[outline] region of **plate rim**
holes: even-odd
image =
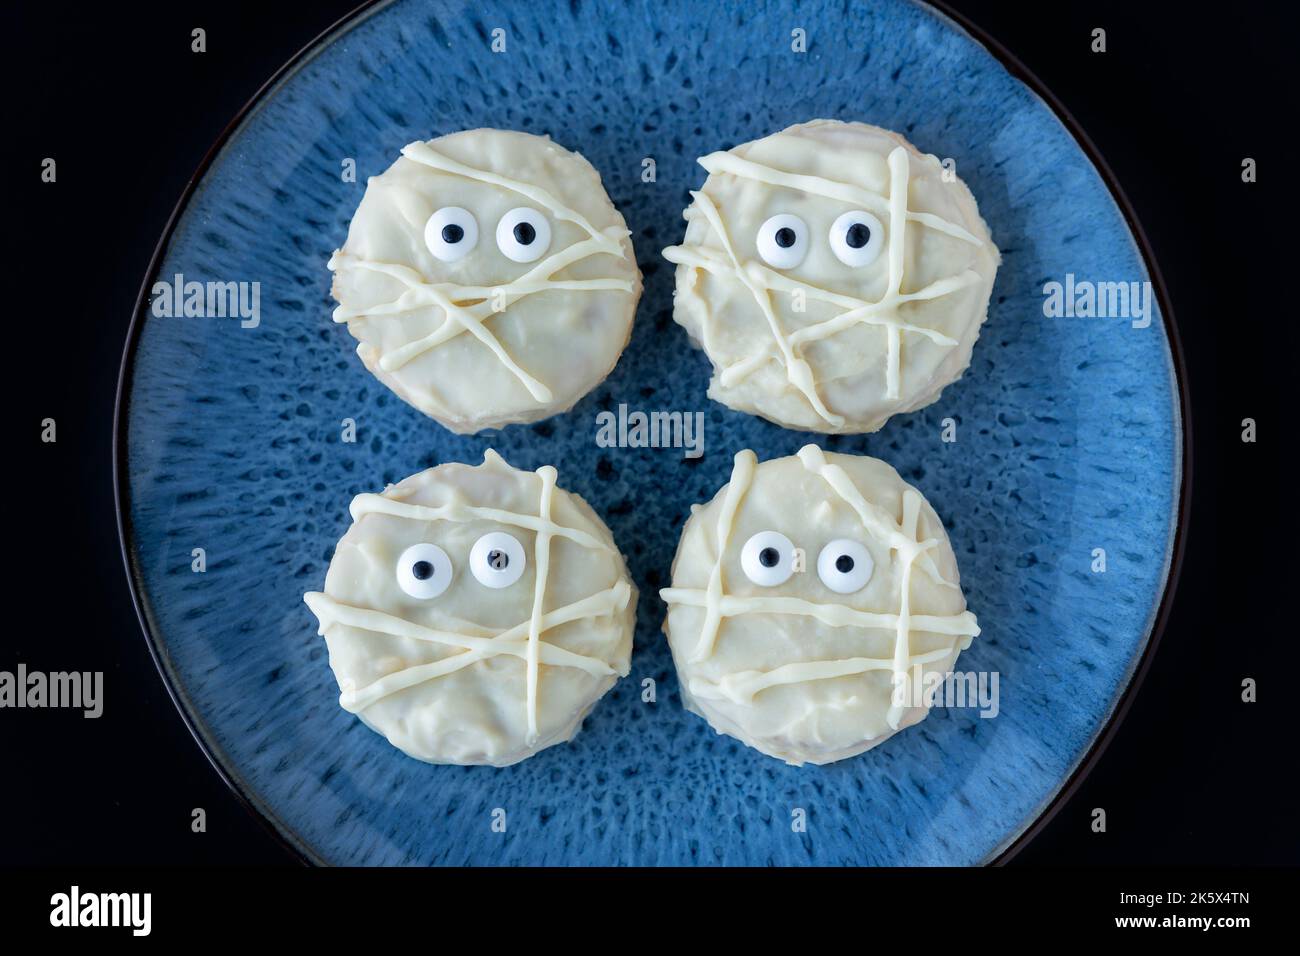
[[[983,48],[1046,106],[1089,159],[1125,221],[1156,296],[1168,344],[1173,397],[1176,456],[1172,476],[1178,500],[1171,512],[1172,534],[1165,555],[1164,577],[1160,599],[1150,618],[1143,649],[1127,669],[1124,686],[1111,706],[1108,716],[1061,785],[1028,823],[1001,843],[983,862],[1002,867],[1015,858],[1055,817],[1088,778],[1114,738],[1147,677],[1170,617],[1184,561],[1189,524],[1192,487],[1192,433],[1189,379],[1184,351],[1168,290],[1149,239],[1120,181],[1083,127],[1047,85],[1001,42],[943,0],[908,0],[917,6],[928,7],[940,19],[945,19]]]
[[[1186,360],[1170,297],[1150,242],[1120,182],[1088,134],[1050,89],[1002,43],[944,0],[907,0],[978,44],[1012,76],[1043,103],[1088,158],[1123,218],[1142,262],[1146,268],[1159,305],[1170,356],[1176,454],[1173,479],[1178,501],[1171,511],[1172,535],[1166,552],[1160,600],[1152,615],[1141,652],[1128,666],[1118,698],[1112,701],[1105,720],[1063,781],[1019,830],[1008,834],[978,865],[1002,866],[1013,860],[1057,815],[1091,773],[1112,742],[1147,677],[1170,616],[1184,560],[1190,515],[1192,443],[1191,406]],[[168,695],[204,756],[236,800],[295,861],[302,865],[331,865],[246,786],[234,763],[196,712],[171,666],[168,653],[156,635],[129,516],[128,418],[134,361],[152,287],[182,215],[213,165],[233,136],[280,85],[335,40],[397,0],[367,0],[325,28],[289,58],[252,95],[222,129],[189,178],[160,235],[137,294],[120,361],[114,406],[112,437],[112,475],[119,544],[133,606],[148,650]]]

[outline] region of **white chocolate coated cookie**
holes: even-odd
[[[956,560],[940,520],[923,497],[883,461],[865,456],[829,454],[810,444],[794,456],[758,463],[752,450],[737,453],[731,479],[708,505],[695,505],[682,534],[672,569],[672,586],[660,592],[669,609],[664,623],[687,709],[704,717],[718,731],[793,765],[828,763],[861,753],[926,716],[937,676],[947,672],[980,629],[960,590]]]
[[[456,433],[470,433],[507,424],[532,422],[566,410],[608,375],[628,341],[642,282],[624,220],[610,201],[594,168],[581,156],[537,135],[479,128],[407,146],[389,170],[370,179],[343,246],[331,257],[336,322],[346,322],[365,366],[400,397]]]
[[[968,188],[933,155],[923,155],[898,134],[866,124],[816,120],[698,160],[710,174],[684,215],[688,223],[683,243],[663,251],[677,266],[674,318],[713,362],[709,397],[787,427],[829,433],[858,433],[879,430],[891,415],[927,406],[965,370],[985,316],[1000,256]]]
[[[431,763],[509,765],[574,736],[596,701],[628,672],[637,594],[608,528],[582,498],[557,487],[554,467],[521,472],[489,450],[481,466],[448,463],[416,474],[377,494],[359,494],[350,506],[353,523],[338,544],[322,591],[304,595],[318,621],[341,692],[340,704],[409,755]]]

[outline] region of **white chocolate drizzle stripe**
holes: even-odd
[[[721,603],[724,594],[722,568],[725,550],[730,539],[735,516],[751,483],[757,459],[752,450],[745,449],[735,454],[733,461],[733,469],[716,527],[717,541],[717,553],[705,594],[706,617],[699,641],[693,653],[693,660],[702,661],[711,656],[721,620]]]
[[[557,476],[555,468],[548,465],[538,469],[537,473],[541,481],[541,490],[538,516],[544,527],[536,534],[534,546],[535,574],[535,585],[532,609],[528,630],[527,675],[526,701],[528,726],[528,744],[534,743],[538,736],[537,709],[538,658],[546,590],[550,566],[550,547],[551,535],[544,526],[550,523],[551,502]]]
[[[900,147],[891,151],[887,159],[890,173],[889,218],[891,224],[902,224],[904,228],[890,228],[888,240],[888,287],[884,299],[895,302],[900,293],[903,279],[907,212],[908,184],[910,169],[906,150]],[[901,337],[897,328],[892,327],[887,330],[887,359],[886,398],[897,399],[900,393],[901,365]]]
[[[310,592],[303,598],[320,621],[320,633],[337,624],[414,640],[464,647],[464,652],[439,661],[413,666],[378,679],[362,689],[346,688],[341,694],[340,705],[354,714],[392,694],[459,670],[477,661],[503,655],[511,656],[527,661],[529,653],[528,633],[532,625],[531,620],[501,632],[495,638],[485,639],[430,628],[377,610],[344,604],[320,592]],[[630,597],[630,585],[621,580],[610,588],[541,616],[537,626],[543,632],[573,621],[607,615],[625,608]],[[618,673],[604,661],[578,654],[539,640],[538,657],[541,663],[580,669],[595,676],[609,676]]]
[[[914,546],[900,552],[902,563],[899,600],[900,605],[891,678],[893,686],[897,689],[899,679],[910,680],[908,672],[911,661],[910,631],[913,622],[910,618],[910,592],[912,569],[919,551]],[[919,495],[903,495],[903,531],[910,539],[915,540],[919,517]],[[891,698],[891,704],[887,714],[887,721],[892,729],[897,730],[905,708],[898,695]],[[908,700],[908,695],[902,695],[902,700]]]
[[[879,670],[892,670],[894,663],[892,659],[861,658],[848,658],[839,660],[799,662],[778,667],[770,671],[742,671],[727,675],[715,683],[701,678],[692,680],[689,686],[693,696],[709,699],[725,699],[741,705],[749,704],[757,694],[772,687],[857,675]],[[945,658],[954,652],[952,648],[946,647],[911,657],[911,666],[925,665]]]
[[[889,218],[891,223],[905,223],[907,218],[907,205],[910,170],[906,150],[900,147],[892,150],[888,157],[890,173]],[[906,229],[890,229],[888,240],[888,293],[890,297],[899,295],[903,278]]]
[[[789,596],[742,596],[724,595],[717,602],[718,613],[721,619],[749,614],[767,614],[810,617],[830,626],[896,631],[901,622],[910,622],[911,630],[960,637],[978,637],[979,629],[974,614],[966,611],[956,615],[903,615],[861,611],[844,605],[816,603]],[[697,589],[665,588],[659,591],[662,600],[669,604],[709,608],[708,591]]]
[[[401,502],[378,494],[364,493],[354,498],[350,507],[350,513],[354,521],[366,514],[376,513],[419,521],[465,521],[478,519],[490,521],[565,538],[583,547],[615,553],[614,549],[589,533],[557,524],[551,521],[528,515],[522,515],[499,509],[469,506],[455,503],[434,507]]]
[[[617,279],[576,279],[536,282],[517,281],[498,287],[456,286],[450,283],[426,284],[429,288],[446,294],[459,306],[470,310],[476,317],[485,318],[497,311],[490,308],[483,315],[483,302],[494,296],[507,298],[507,305],[526,297],[547,290],[582,291],[632,291],[631,283]],[[423,287],[410,287],[393,301],[362,309],[351,309],[341,306],[336,307],[333,314],[334,321],[339,323],[380,316],[399,315],[430,307],[437,304],[430,293]],[[440,344],[463,333],[464,329],[445,325],[440,327],[437,334],[441,336],[433,345]],[[365,268],[358,260],[356,267]],[[449,334],[443,334],[443,330],[449,328]]]

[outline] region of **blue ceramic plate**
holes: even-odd
[[[178,212],[149,278],[125,361],[119,413],[119,482],[124,542],[145,627],[164,676],[196,735],[228,780],[308,860],[350,864],[970,864],[999,859],[1055,802],[1105,736],[1148,649],[1171,574],[1181,491],[1180,396],[1166,316],[1156,300],[1142,319],[1044,315],[1047,282],[1147,282],[1153,275],[1118,200],[1079,139],[998,57],[939,12],[907,2],[768,4],[455,3],[410,1],[379,6],[337,28],[283,71],[233,128]],[[681,238],[687,191],[704,181],[694,158],[818,116],[862,120],[902,131],[924,151],[954,158],[1004,254],[987,323],[967,375],[928,410],[896,418],[879,434],[826,440],[825,447],[884,457],[923,492],[948,524],[969,602],[984,630],[960,666],[1000,674],[1000,714],[982,720],[974,709],[942,709],[874,751],[827,767],[793,769],[715,733],[681,708],[658,600],[689,504],[708,499],[727,479],[734,451],[749,446],[762,458],[790,454],[811,439],[707,401],[707,362],[670,318],[673,277],[659,250]],[[611,525],[642,592],[631,674],[600,703],[576,740],[504,770],[429,766],[407,758],[338,707],[336,686],[302,592],[320,588],[351,497],[446,460],[477,462],[491,445],[520,468],[555,463],[564,486],[585,496]],[[646,284],[630,346],[610,378],[566,416],[485,436],[455,437],[398,400],[361,368],[346,330],[332,323],[326,259],[343,238],[368,176],[384,170],[406,142],[484,125],[544,133],[589,157],[630,225]],[[689,463],[678,450],[598,448],[596,416],[623,403],[631,409],[705,412],[705,456]],[[155,316],[148,291],[180,273],[188,281],[260,282],[260,321]],[[642,679],[657,681],[657,703],[641,701]],[[356,421],[358,441],[341,442],[341,421]],[[507,809],[507,832],[492,830],[493,809]],[[656,160],[656,182],[642,182],[643,158]],[[944,418],[956,422],[957,442],[941,441]],[[355,160],[357,182],[344,181],[344,160]],[[207,571],[191,569],[201,547]]]

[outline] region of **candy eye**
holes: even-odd
[[[788,537],[776,531],[764,531],[753,535],[745,544],[741,553],[742,570],[752,582],[763,587],[773,587],[782,584],[790,578],[793,571],[795,547]]]
[[[778,214],[765,221],[757,233],[757,247],[760,254],[767,263],[777,269],[791,269],[797,267],[805,258],[808,248],[808,230],[806,224],[798,217],[791,214]]]
[[[835,220],[830,229],[829,240],[833,252],[840,261],[850,267],[862,267],[868,265],[877,258],[884,244],[884,229],[878,218],[866,211],[857,210],[844,213]]]
[[[823,584],[835,593],[848,594],[861,590],[871,578],[874,568],[874,562],[869,551],[858,542],[846,539],[837,539],[827,544],[820,553],[818,560],[818,574]]]
[[[436,598],[446,590],[452,581],[453,569],[447,554],[438,546],[422,542],[407,548],[399,557],[396,568],[397,582],[404,593],[413,598],[424,600]]]
[[[461,207],[444,207],[433,214],[426,223],[424,234],[425,243],[435,257],[444,262],[453,262],[464,258],[476,245],[478,238],[477,222],[471,213]]]
[[[518,207],[507,212],[498,223],[496,231],[496,241],[502,253],[512,261],[523,263],[535,261],[543,255],[549,246],[551,238],[550,222],[539,211],[526,207]]]
[[[505,588],[518,581],[524,572],[526,565],[525,551],[519,541],[509,534],[502,532],[492,532],[481,537],[472,547],[470,557],[470,567],[475,578],[486,587],[494,589]]]

